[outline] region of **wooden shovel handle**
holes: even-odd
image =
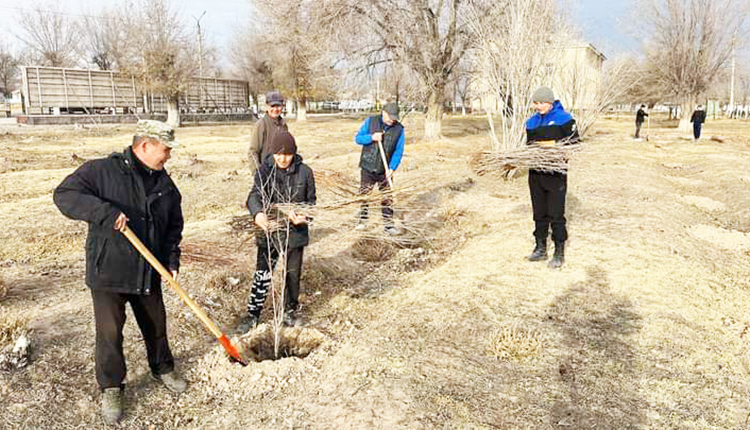
[[[391,180],[391,171],[388,164],[385,154],[383,145],[382,144],[382,140],[379,140],[378,143],[379,152],[383,163],[387,181],[392,192],[393,190],[393,186]]]
[[[126,224],[121,231],[128,239],[131,243],[170,285],[180,297],[192,310],[215,337],[220,338],[224,335],[213,321],[201,310],[195,302],[180,286],[169,271],[165,268],[140,240]]]

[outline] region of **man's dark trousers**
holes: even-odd
[[[377,184],[380,191],[389,191],[390,189],[389,183],[385,173],[375,173],[362,169],[361,170],[361,177],[360,194],[368,194]],[[384,220],[388,223],[392,221],[393,215],[392,201],[390,197],[386,197],[381,201],[382,209],[382,213]],[[366,220],[368,217],[368,204],[364,203],[361,208],[360,215],[360,220]]]
[[[696,121],[696,122],[693,123],[693,127],[694,137],[695,139],[699,139],[700,138],[702,125],[701,123]]]
[[[533,170],[529,171],[529,182],[535,225],[534,236],[541,241],[547,239],[551,225],[552,231],[552,237],[555,242],[563,242],[567,240],[566,220],[564,216],[567,182],[567,175],[562,173],[548,173]]]
[[[174,370],[174,360],[168,344],[165,309],[160,288],[155,288],[150,295],[123,294],[97,290],[91,290],[94,307],[96,333],[95,364],[97,381],[101,389],[122,387],[126,374],[126,366],[123,351],[123,328],[126,320],[125,305],[129,302],[145,343],[149,366],[153,374],[158,375],[169,373]]]
[[[636,122],[636,126],[635,137],[637,140],[639,137],[640,130],[642,126],[642,122]]]

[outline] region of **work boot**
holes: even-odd
[[[549,269],[558,269],[562,267],[564,263],[564,242],[557,242],[556,240],[553,258],[548,264]]]
[[[284,326],[289,327],[293,327],[297,325],[300,321],[295,310],[291,309],[284,311],[283,324]]]
[[[536,238],[536,245],[531,255],[528,256],[527,259],[532,262],[546,260],[547,258],[546,243],[546,239],[542,239]]]
[[[113,388],[107,388],[103,390],[101,400],[101,412],[104,422],[108,425],[113,425],[117,423],[122,416],[122,412],[123,408],[122,403],[122,393],[120,387],[115,387]]]
[[[259,324],[259,315],[251,314],[244,318],[238,327],[237,330],[238,333],[244,334],[253,329]]]
[[[152,378],[163,383],[166,388],[175,394],[179,394],[183,392],[187,389],[187,383],[174,369],[173,371],[165,374],[157,375],[151,374]]]

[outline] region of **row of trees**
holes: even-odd
[[[523,119],[531,109],[531,94],[539,84],[549,84],[554,76],[566,75],[567,83],[559,90],[572,99],[583,97],[575,84],[583,79],[560,67],[561,50],[558,41],[574,34],[555,2],[534,0],[249,0],[253,10],[251,22],[235,35],[229,50],[233,76],[249,81],[253,98],[272,88],[279,89],[297,102],[298,120],[304,120],[307,100],[347,94],[378,91],[427,106],[425,136],[439,137],[445,102],[461,98],[464,102],[472,90],[477,98],[489,95],[501,102],[501,129],[496,146],[515,146],[522,138]],[[44,65],[64,67],[83,63],[134,74],[142,85],[171,99],[171,114],[177,113],[177,94],[185,87],[188,77],[196,75],[196,52],[193,34],[170,7],[169,0],[143,0],[72,18],[52,3],[23,12],[20,21],[25,31],[20,37],[28,60]],[[724,71],[731,53],[742,48],[748,15],[747,3],[733,0],[638,0],[646,43],[641,58],[610,59],[597,88],[585,97],[594,101],[593,113],[600,112],[607,104],[625,99],[658,101],[679,100],[686,115],[699,97],[706,93]],[[13,79],[12,70],[19,61],[0,47],[0,84]],[[218,73],[216,49],[202,49],[207,73]],[[595,115],[583,121],[590,125]]]
[[[239,43],[235,64],[242,64],[243,77],[260,88],[279,87],[294,95],[304,112],[305,99],[328,92],[341,93],[355,85],[368,85],[368,73],[386,74],[387,70],[393,71],[389,84],[396,85],[395,97],[405,90],[411,99],[427,106],[425,137],[439,137],[444,104],[461,94],[463,99],[472,88],[478,98],[489,94],[502,102],[501,131],[496,139],[497,147],[514,147],[522,140],[523,120],[531,109],[531,95],[537,86],[565,75],[565,85],[558,89],[570,100],[585,97],[591,105],[580,113],[583,132],[607,105],[631,99],[670,101],[677,100],[683,104],[683,128],[688,122],[687,116],[698,98],[706,92],[722,73],[733,50],[740,49],[748,14],[746,3],[729,0],[636,0],[646,42],[642,55],[608,60],[596,88],[584,88],[575,70],[560,70],[562,49],[556,41],[575,37],[565,17],[553,2],[538,0],[355,0],[283,1],[252,0],[263,22]]]
[[[18,73],[17,67],[21,62],[52,67],[97,67],[101,69],[120,71],[134,76],[145,90],[164,96],[168,103],[168,122],[179,125],[179,93],[186,88],[189,78],[197,74],[196,48],[191,33],[167,0],[139,0],[99,11],[96,15],[90,14],[72,15],[62,10],[58,3],[38,3],[30,9],[24,9],[20,14],[19,23],[24,31],[17,35],[23,49],[23,55],[13,55],[9,49],[0,47],[0,81],[6,92],[10,92]],[[213,54],[213,49],[204,49],[203,54],[207,61]],[[203,61],[210,65],[216,62]]]

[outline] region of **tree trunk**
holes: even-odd
[[[180,127],[181,123],[180,121],[179,102],[178,95],[173,97],[169,97],[167,104],[168,108],[167,123],[168,124],[175,128]]]
[[[427,113],[425,123],[425,138],[430,139],[434,139],[441,136],[442,128],[442,121],[443,107],[440,95],[444,92],[442,88],[435,88],[430,95],[428,100]]]
[[[307,119],[307,102],[306,98],[302,98],[302,99],[297,101],[297,114],[296,119],[298,122],[301,121],[306,121]]]
[[[681,114],[678,129],[681,133],[688,134],[692,134],[692,127],[690,121],[691,116],[695,106],[694,100],[692,97],[688,97],[682,102],[681,107]]]

